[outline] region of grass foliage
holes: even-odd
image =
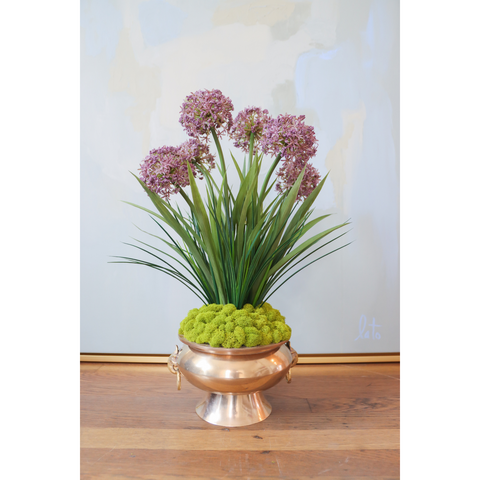
[[[189,212],[185,213],[149,190],[141,179],[135,176],[146,192],[155,207],[155,211],[127,202],[132,205],[147,212],[164,234],[165,238],[148,233],[167,247],[171,253],[137,239],[138,245],[128,244],[149,255],[150,261],[127,257],[115,257],[122,259],[111,263],[126,263],[144,265],[160,271],[179,281],[194,293],[206,304],[232,304],[241,309],[246,303],[258,307],[291,278],[305,268],[346,245],[325,253],[301,266],[303,261],[347,233],[341,233],[326,241],[329,235],[346,226],[346,222],[318,233],[305,240],[301,238],[320,222],[330,215],[324,215],[313,219],[311,206],[323,188],[327,175],[303,202],[296,201],[298,191],[303,175],[302,171],[293,187],[267,204],[266,200],[276,181],[270,179],[281,157],[276,157],[261,186],[259,180],[263,155],[253,154],[253,147],[241,170],[233,155],[232,160],[241,183],[236,196],[229,186],[222,149],[214,130],[211,131],[218,150],[220,163],[218,167],[222,177],[222,184],[218,185],[207,170],[202,172],[206,182],[206,199],[201,197],[196,181],[189,166],[191,197],[181,190],[181,194],[188,204]],[[175,240],[166,226],[170,228],[180,239]]]

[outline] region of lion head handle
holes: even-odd
[[[180,372],[177,360],[181,350],[180,351],[177,344],[176,348],[174,353],[169,356],[167,363],[169,369],[172,374],[176,374],[177,376],[177,390],[181,390],[181,372]]]
[[[298,355],[297,353],[290,344],[290,340],[286,343],[287,349],[288,347],[290,351],[292,356],[292,361],[288,370],[286,377],[287,383],[291,383],[292,373],[291,374],[291,369],[297,364],[298,360]]]

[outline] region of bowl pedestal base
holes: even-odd
[[[269,416],[272,410],[271,406],[261,391],[249,394],[242,395],[233,394],[208,393],[204,400],[196,406],[196,412],[202,419],[211,424],[228,427],[246,426],[261,422]]]

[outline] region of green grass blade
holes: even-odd
[[[338,248],[318,258],[304,266],[298,270],[281,283],[273,292],[264,299],[264,303],[269,298],[282,286],[290,279],[301,271],[303,270],[312,264],[329,255],[347,246],[348,246],[351,242]]]
[[[205,207],[197,186],[191,169],[189,164],[187,164],[188,168],[190,184],[193,200],[195,216],[197,218],[200,230],[205,242],[206,249],[212,271],[212,276],[214,279],[214,283],[218,292],[220,303],[224,303],[224,296],[223,287],[221,283],[220,263],[217,252],[215,249],[215,243],[213,239],[211,227]]]
[[[305,251],[320,240],[334,231],[345,226],[349,224],[349,221],[344,223],[336,226],[326,230],[312,237],[304,242],[284,257],[271,268],[270,273],[272,275],[280,268],[292,258],[299,254],[303,253]]]

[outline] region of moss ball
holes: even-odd
[[[213,347],[238,348],[243,346],[250,347],[282,342],[291,339],[291,329],[285,322],[285,318],[267,302],[260,307],[256,308],[249,304],[244,305],[242,309],[237,309],[233,304],[221,305],[216,304],[204,305],[199,308],[192,309],[180,323],[179,334],[184,335],[186,340],[201,344],[208,344]]]

